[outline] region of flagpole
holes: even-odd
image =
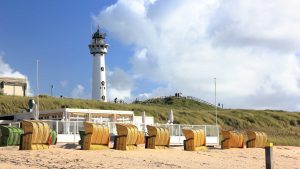
[[[36,116],[36,120],[40,119],[39,118],[39,71],[38,73],[39,69],[39,62],[37,59],[36,64],[36,73],[37,85],[36,83],[37,89],[37,107]]]
[[[216,121],[216,125],[218,125],[218,121],[217,120],[218,116],[217,107],[216,98],[217,96],[216,89],[217,91],[216,86],[216,78],[214,78],[215,88],[215,107]]]

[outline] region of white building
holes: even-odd
[[[116,134],[116,130],[115,123],[127,123],[136,124],[141,131],[143,128],[142,121],[142,117],[138,116],[134,116],[134,111],[112,110],[84,109],[68,108],[63,108],[61,109],[47,110],[39,112],[39,119],[44,121],[48,123],[52,129],[56,130],[58,134],[58,142],[78,142],[80,139],[79,135],[79,131],[84,129],[83,122],[86,121],[108,125],[111,134]],[[15,124],[20,128],[20,121],[25,120],[31,120],[35,119],[35,112],[25,112],[25,113],[2,115],[0,115],[0,125],[10,125]],[[146,124],[154,125],[154,117],[144,117]]]
[[[26,96],[27,94],[27,82],[25,78],[20,78],[4,77],[0,77],[0,94],[6,95],[19,96]]]
[[[117,123],[119,122],[124,123],[139,123],[139,124],[143,123],[142,118],[141,116],[134,116],[134,112],[132,111],[116,110],[110,110],[88,109],[65,108],[64,108],[60,109],[59,109],[40,111],[39,114],[39,119],[42,120],[50,120],[70,122],[75,122],[73,121],[79,122],[88,121],[98,123],[108,123],[112,122]],[[35,119],[35,112],[24,112],[24,113],[1,115],[0,116],[0,122],[2,119],[2,122],[6,121],[7,123],[12,122],[16,122],[24,120],[31,120]],[[153,124],[154,122],[154,118],[149,116],[150,117],[145,117],[145,123],[149,124]]]

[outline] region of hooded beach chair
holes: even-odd
[[[140,131],[138,131],[138,129],[135,125],[129,124],[118,124],[117,122],[116,126],[118,135],[115,138],[114,144],[114,148],[117,150],[133,150],[138,148],[138,144],[144,144],[144,133]]]
[[[49,125],[47,123],[40,121],[34,121],[36,120],[29,121],[25,120],[21,122],[21,126],[24,132],[24,134],[22,134],[21,139],[20,150],[37,150],[48,149],[50,144],[52,144],[48,141],[53,139],[51,139],[50,129]]]
[[[9,126],[4,126],[0,125],[0,146],[19,146],[20,144],[20,139],[22,133],[23,135],[23,130],[20,128]]]
[[[80,140],[81,145],[81,149],[86,150],[98,150],[107,149],[109,148],[110,136],[109,130],[108,126],[99,124],[95,124],[90,122],[84,122],[84,131],[80,131],[81,141]]]
[[[184,139],[184,150],[189,151],[205,150],[207,149],[206,144],[206,138],[204,130],[200,129],[196,130],[192,129],[182,129],[182,131],[186,139],[185,141]]]
[[[267,137],[266,133],[262,132],[252,131],[247,131],[247,133],[248,139],[246,143],[247,148],[264,148],[266,146],[267,142]]]
[[[237,148],[243,148],[244,146],[244,137],[242,133],[240,133],[233,131],[227,131],[223,130],[221,131],[223,140],[221,142],[221,147],[222,149]]]
[[[170,134],[169,129],[161,127],[151,126],[152,125],[147,125],[148,135],[146,138],[146,141],[145,148],[154,149],[164,149],[169,148],[170,142]]]

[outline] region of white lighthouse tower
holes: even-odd
[[[91,43],[89,46],[90,52],[93,56],[93,62],[92,83],[92,99],[95,100],[100,100],[104,102],[107,102],[106,87],[106,78],[105,59],[105,55],[107,52],[108,44],[105,43],[105,33],[100,32],[98,27],[96,32],[93,34],[92,38]]]

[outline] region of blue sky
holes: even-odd
[[[91,82],[92,60],[87,46],[91,37],[91,23],[94,31],[97,25],[108,34],[106,42],[110,44],[106,60],[108,83],[108,96],[111,100],[116,97],[130,101],[136,98],[142,99],[173,94],[180,91],[185,95],[191,95],[214,103],[214,78],[217,77],[217,100],[226,107],[235,108],[279,109],[300,111],[300,65],[299,57],[300,35],[300,13],[298,9],[300,2],[296,0],[290,0],[288,4],[283,0],[276,0],[271,2],[256,0],[191,0],[187,1],[175,0],[118,0],[112,1],[104,0],[76,1],[41,1],[35,0],[21,1],[12,0],[0,2],[0,76],[6,75],[27,76],[31,86],[31,92],[35,94],[35,66],[37,58],[40,63],[40,93],[50,94],[50,87],[53,83],[55,96],[63,95],[67,97],[86,98],[91,98]]]
[[[7,63],[14,69],[27,76],[30,82],[32,92],[35,93],[35,82],[36,60],[39,59],[40,71],[40,93],[50,94],[50,87],[52,83],[55,87],[54,90],[54,95],[64,95],[69,96],[73,88],[78,84],[83,85],[88,92],[91,87],[90,83],[91,77],[91,72],[92,58],[89,53],[88,46],[91,36],[91,24],[93,24],[93,31],[95,26],[92,20],[91,16],[98,13],[102,9],[114,2],[110,0],[105,1],[95,0],[87,1],[83,3],[79,1],[41,1],[37,0],[23,1],[14,1],[0,1],[0,20],[1,24],[0,31],[0,51],[4,52],[3,60]],[[106,63],[110,69],[119,67],[125,70],[129,67],[128,57],[133,51],[108,34],[107,41],[110,45],[109,52],[106,59]],[[68,86],[64,87],[60,83],[66,81]]]

